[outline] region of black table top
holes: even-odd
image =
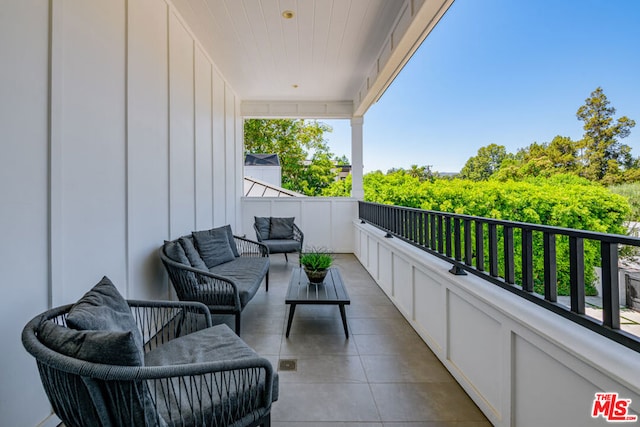
[[[303,269],[299,267],[293,269],[285,301],[286,304],[350,304],[350,299],[346,290],[338,269],[334,267],[328,269],[328,272],[323,283],[319,284],[310,283]]]

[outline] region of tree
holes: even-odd
[[[303,193],[310,196],[317,196],[333,181],[336,175],[334,168],[333,155],[323,136],[325,132],[331,132],[332,128],[324,123],[312,121],[285,119],[249,119],[244,121],[244,131],[245,153],[261,154],[278,154],[282,170],[282,184],[284,188]]]
[[[574,173],[578,170],[577,143],[567,137],[557,136],[549,143],[539,144],[535,142],[528,147],[519,150],[515,156],[507,157],[503,162],[497,172],[492,175],[492,179],[503,181],[510,179],[519,180],[529,177],[549,177],[553,175],[568,173]]]
[[[620,167],[626,169],[633,166],[634,161],[631,155],[631,148],[627,145],[620,143],[619,139],[629,136],[631,130],[635,125],[635,121],[623,116],[614,123],[613,119],[616,109],[609,106],[610,103],[602,89],[598,87],[578,110],[576,115],[579,120],[584,122],[583,128],[585,132],[579,147],[583,150],[582,160],[584,165],[582,174],[589,179],[606,182],[613,179],[621,172]],[[607,175],[611,175],[606,180]]]
[[[497,171],[502,163],[508,156],[505,147],[501,145],[491,144],[485,147],[481,147],[478,151],[476,156],[469,158],[460,173],[459,178],[468,179],[475,181],[481,181],[486,180]]]

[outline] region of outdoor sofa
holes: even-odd
[[[267,292],[269,283],[269,251],[265,245],[233,234],[230,225],[195,232],[171,241],[165,241],[161,251],[161,258],[178,297],[182,301],[197,301],[205,304],[212,314],[235,314],[235,331],[240,336],[242,311],[257,292],[264,279]]]

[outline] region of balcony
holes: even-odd
[[[368,223],[360,223],[357,200],[305,198],[283,200],[275,198],[259,199],[244,198],[242,204],[244,230],[252,223],[253,215],[294,216],[304,230],[309,230],[309,243],[332,248],[339,252],[353,252],[366,275],[393,304],[400,314],[477,406],[492,425],[538,426],[543,425],[603,425],[604,419],[590,417],[595,394],[604,390],[612,391],[631,400],[630,415],[640,412],[639,353],[608,335],[612,328],[602,327],[609,332],[601,333],[592,328],[594,321],[571,311],[571,304],[563,306],[563,297],[550,309],[493,282],[503,280],[498,277],[487,278],[475,274],[455,275],[450,272],[455,261],[455,246],[451,246],[461,234],[455,234],[454,221],[441,221],[451,225],[449,238],[441,227],[433,253],[397,234],[388,239],[387,231]],[[358,341],[369,337],[357,336],[361,320],[356,317],[351,327],[357,351]],[[385,340],[379,345],[393,347],[399,336],[383,334]],[[358,295],[352,293],[353,305],[347,316],[358,315],[357,306]],[[333,327],[336,334],[340,333],[339,317],[335,317]],[[632,334],[615,330],[614,334],[622,336],[622,342]],[[374,323],[367,320],[366,327],[375,328]],[[600,323],[607,317],[600,314]]]
[[[277,367],[281,361],[296,361],[296,369],[291,371],[280,369],[280,396],[272,410],[272,426],[394,426],[425,425],[438,422],[444,425],[487,426],[491,424],[353,255],[343,254],[337,256],[335,265],[339,268],[351,298],[351,305],[346,308],[350,334],[349,340],[345,336],[337,306],[297,306],[289,339],[284,336],[288,311],[284,301],[292,266],[297,266],[297,259],[290,257],[288,264],[282,255],[272,255],[270,290],[267,294],[262,288],[245,310],[243,317],[243,338]]]

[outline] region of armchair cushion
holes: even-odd
[[[203,270],[207,270],[207,267],[194,245],[192,238],[184,237],[180,237],[179,241],[182,246],[191,266],[192,267]]]
[[[224,263],[234,260],[235,258],[230,245],[226,230],[222,228],[215,228],[215,229],[200,231],[194,231],[192,234],[198,250],[208,269]]]
[[[40,324],[38,332],[38,337],[41,342],[51,349],[70,357],[94,363],[129,366],[143,366],[142,354],[139,349],[133,331],[121,332],[99,331],[81,331],[68,328],[59,325],[47,319]]]
[[[143,344],[142,336],[127,302],[108,278],[104,276],[101,281],[97,284],[72,306],[67,316],[67,325],[71,328],[78,330],[121,332],[131,332],[142,358]]]
[[[262,242],[268,246],[271,253],[284,253],[293,252],[301,250],[301,245],[299,241],[291,239],[269,239]]]
[[[152,350],[145,354],[145,366],[161,366],[230,360],[259,356],[247,345],[225,324],[221,324],[208,328],[202,329],[198,331],[172,340]]]
[[[270,224],[270,217],[254,217],[255,224],[258,231],[258,236],[259,240],[265,240],[269,238]]]
[[[242,380],[236,377],[237,373],[230,371],[216,377],[220,384],[212,384],[213,392],[199,394],[198,405],[190,405],[188,397],[193,393],[193,386],[177,378],[171,379],[168,383],[160,382],[154,383],[152,393],[163,396],[171,396],[171,398],[158,401],[158,409],[164,420],[170,420],[170,413],[177,413],[177,407],[193,407],[193,412],[183,412],[179,425],[215,425],[214,420],[221,418],[221,407],[235,408],[241,406],[241,402],[254,400],[260,391],[252,387],[243,387]],[[259,355],[247,345],[224,323],[172,340],[146,354],[146,366],[161,366],[178,365],[207,362],[224,361],[233,369],[233,365],[243,359],[258,359]],[[275,373],[272,388],[272,402],[278,399],[278,387],[277,373]],[[261,373],[258,379],[261,389],[265,387],[265,376]],[[224,385],[228,386],[222,393],[217,389]]]
[[[293,239],[294,235],[293,226],[295,217],[288,217],[282,218],[272,217],[270,221],[269,239]]]

